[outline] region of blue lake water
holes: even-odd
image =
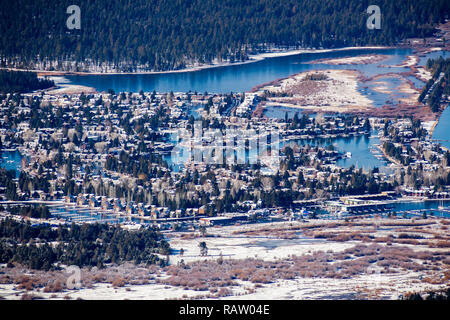
[[[412,49],[394,48],[387,49],[362,49],[320,53],[304,53],[296,55],[265,59],[258,62],[199,70],[194,72],[185,72],[161,74],[83,75],[75,75],[65,76],[74,84],[83,85],[93,87],[100,91],[106,91],[111,88],[117,92],[124,91],[136,92],[140,90],[147,91],[170,92],[168,91],[181,92],[193,91],[221,93],[249,91],[254,86],[280,78],[287,77],[296,73],[317,69],[353,69],[362,71],[367,76],[372,76],[376,74],[393,72],[393,68],[378,67],[380,64],[387,65],[400,64],[406,56],[412,53]],[[372,53],[390,55],[389,59],[378,63],[363,65],[342,65],[312,64],[308,62],[318,59],[346,57]],[[410,70],[407,68],[394,68],[398,72]]]
[[[399,202],[392,205],[395,211],[412,210],[421,210],[425,209],[436,210],[441,206],[446,207],[450,207],[450,200],[437,201],[433,200],[432,201],[410,202]],[[450,212],[449,212],[444,213],[448,216]]]
[[[389,163],[381,157],[374,156],[376,154],[381,155],[381,152],[376,147],[381,143],[376,130],[372,130],[371,136],[365,135],[347,137],[331,138],[323,139],[325,138],[304,139],[292,140],[280,143],[280,149],[287,145],[314,146],[320,146],[324,147],[332,145],[339,151],[344,153],[351,152],[351,157],[337,160],[336,164],[343,167],[348,167],[352,166],[366,170],[377,168],[382,172],[391,173],[391,169],[387,167]],[[177,157],[182,160],[174,161],[171,154],[165,155],[164,159],[174,171],[178,171],[182,168],[182,164],[189,159],[190,155],[188,147],[181,147]],[[257,159],[258,153],[263,151],[254,150],[245,153],[246,161],[250,161],[250,159]],[[174,138],[169,138],[170,142],[175,144]]]
[[[426,83],[422,81],[413,76],[409,76],[406,78],[413,82],[414,86],[418,89],[420,90],[425,84]]]
[[[433,139],[435,139],[443,146],[450,150],[450,108],[448,105],[447,107],[442,113],[439,119],[439,121],[433,132]]]
[[[303,111],[302,109],[294,108],[283,106],[265,106],[264,111],[264,116],[269,117],[267,118],[285,119],[287,113],[288,118],[291,119],[295,116],[296,113],[299,118],[302,116]],[[316,113],[306,113],[308,117],[310,117],[314,118],[316,115]],[[333,114],[330,114],[326,116],[333,116]]]
[[[418,65],[419,64],[420,66],[424,66],[426,63],[428,59],[435,59],[440,57],[441,56],[445,59],[449,57],[450,52],[448,51],[434,51],[427,54],[426,54],[422,57],[420,57]]]
[[[8,170],[15,170],[17,178],[20,175],[22,159],[23,158],[19,151],[3,151],[1,152],[0,153],[1,158],[0,161],[0,168],[4,168]]]
[[[333,145],[335,149],[341,152],[351,152],[352,156],[349,158],[343,158],[338,160],[336,164],[343,167],[349,167],[353,165],[356,168],[362,168],[366,170],[378,168],[383,172],[389,173],[391,171],[385,166],[389,163],[381,158],[376,157],[375,154],[380,154],[381,152],[375,147],[380,143],[380,139],[376,136],[377,132],[373,131],[371,136],[366,135],[362,136],[344,138],[318,139],[305,139],[297,140],[294,142],[300,145],[324,146]]]

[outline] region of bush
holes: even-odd
[[[47,293],[50,292],[54,293],[55,292],[62,292],[64,288],[64,286],[60,280],[57,280],[51,284],[46,286],[43,291]]]
[[[227,288],[220,288],[216,296],[219,297],[229,296],[233,294],[232,290],[231,290]]]
[[[121,277],[116,278],[112,283],[112,286],[116,288],[119,287],[123,287],[127,283],[125,279]]]

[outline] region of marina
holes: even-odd
[[[395,217],[408,219],[415,218],[450,218],[450,199],[436,199],[432,200],[420,198],[398,198],[382,195],[367,195],[342,198],[341,201],[327,201],[323,204],[318,204],[315,200],[299,202],[298,208],[293,210],[293,217],[312,218],[312,213],[316,212],[316,218],[327,219],[345,219],[350,216],[367,217]],[[200,215],[196,216],[165,218],[157,218],[135,214],[118,213],[111,210],[105,210],[72,204],[67,204],[62,201],[31,201],[13,202],[15,201],[0,202],[2,206],[27,204],[48,206],[52,218],[48,221],[62,223],[100,223],[134,225],[149,224],[166,224],[170,227],[174,223],[201,221],[204,216]],[[284,220],[290,216],[278,216],[275,212],[274,216],[269,213],[269,217]]]

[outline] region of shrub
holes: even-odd
[[[431,242],[429,243],[429,247],[434,248],[450,248],[450,241],[446,240],[442,240],[442,241],[435,242]]]
[[[117,278],[112,282],[112,286],[115,287],[121,287],[125,286],[126,282],[125,278],[119,277]]]
[[[26,275],[21,277],[18,287],[18,289],[24,289],[28,291],[34,290],[32,289],[37,286],[37,281]]]
[[[251,276],[249,280],[254,283],[268,283],[272,282],[273,278],[274,272],[273,270],[261,269],[263,270],[259,270],[253,274]]]
[[[62,292],[64,287],[61,281],[59,280],[57,280],[52,283],[46,286],[43,291],[47,293],[50,292]]]
[[[33,294],[24,293],[21,297],[21,300],[30,300],[43,299],[41,298],[43,297],[37,296]]]
[[[222,287],[223,288],[220,288],[216,296],[219,297],[229,296],[232,295],[233,292],[230,289]]]

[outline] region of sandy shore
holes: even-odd
[[[392,68],[396,68],[411,67],[418,64],[419,60],[419,57],[416,55],[408,55],[404,61],[403,60],[401,64],[393,65],[380,65],[380,67]]]
[[[388,83],[385,81],[376,81],[372,83],[377,86],[371,88],[373,89],[373,90],[380,93],[391,94],[392,92],[392,91],[388,89]]]
[[[56,95],[73,94],[79,94],[83,93],[87,94],[92,93],[96,93],[97,91],[95,88],[86,86],[78,85],[71,84],[69,80],[62,76],[50,76],[49,79],[54,81],[55,82],[56,88],[51,88],[44,91],[48,94]]]
[[[353,57],[333,58],[329,58],[314,60],[307,63],[314,64],[318,64],[339,65],[352,65],[367,64],[371,64],[383,61],[393,57],[389,55],[371,54],[366,55],[361,55]]]
[[[67,85],[58,86],[58,88],[46,91],[47,94],[57,95],[72,94],[79,94],[83,93],[87,94],[91,93],[95,93],[97,92],[95,88],[86,86],[78,85],[71,85],[67,84]]]
[[[295,108],[314,111],[327,112],[342,112],[365,111],[373,108],[372,101],[358,91],[358,78],[360,74],[357,70],[331,70],[326,70],[303,72],[284,79],[277,80],[273,82],[257,88],[256,93],[262,95],[267,91],[274,95],[267,98],[266,106],[275,106]],[[309,76],[319,74],[327,77],[327,79],[321,80],[305,80],[305,77]]]
[[[398,100],[400,104],[417,105],[418,103],[418,98],[420,94],[419,90],[415,87],[413,82],[400,73],[390,73],[386,74],[381,74],[368,79],[365,79],[364,82],[373,85],[372,89],[377,92],[388,94],[391,100]],[[389,83],[385,80],[391,78],[400,80],[402,82],[397,86],[389,89]],[[403,93],[409,96],[396,99],[397,93]]]
[[[423,67],[419,66],[417,66],[415,71],[414,74],[416,78],[426,83],[428,81],[432,78],[432,76],[431,72],[427,70]]]
[[[434,121],[429,121],[422,124],[422,125],[428,132],[430,137],[432,137],[433,133],[435,129],[435,128],[439,122],[439,118]]]

